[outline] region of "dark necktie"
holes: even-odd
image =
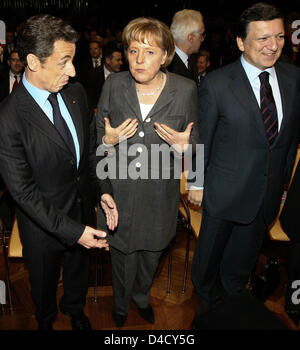
[[[57,99],[57,94],[55,93],[51,93],[48,98],[48,99],[52,106],[53,110],[53,119],[54,125],[61,135],[69,148],[72,152],[76,159],[76,153],[73,138],[69,129],[64,119],[61,114],[59,106]]]
[[[263,120],[265,127],[268,140],[271,146],[274,141],[278,133],[278,119],[276,107],[271,87],[269,83],[269,72],[262,72],[259,76],[261,84],[260,89],[260,95],[261,109]]]
[[[17,75],[14,76],[15,80],[13,84],[12,89],[13,90],[18,86],[18,82]]]

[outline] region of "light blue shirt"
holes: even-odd
[[[250,83],[258,103],[260,108],[260,82],[259,75],[262,71],[245,60],[242,54],[241,56],[241,63],[245,71]],[[269,82],[271,86],[276,106],[278,119],[278,132],[281,126],[283,116],[282,105],[281,97],[277,78],[275,69],[276,68],[272,67],[265,70],[269,73]]]
[[[24,73],[22,80],[23,84],[27,90],[50,120],[53,124],[53,112],[52,107],[48,99],[50,92],[46,90],[41,89],[34,86],[28,82]],[[77,163],[77,169],[79,164],[80,158],[79,144],[77,135],[75,127],[73,121],[69,112],[60,94],[61,93],[57,93],[57,97],[61,113],[68,126],[74,141]]]

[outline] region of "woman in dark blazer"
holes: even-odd
[[[287,250],[287,268],[288,278],[285,297],[285,309],[290,318],[298,325],[300,318],[299,295],[299,283],[295,282],[300,280],[300,232],[299,209],[300,185],[300,164],[299,161],[290,187],[288,193],[280,218],[281,225],[287,235],[290,239]],[[295,303],[295,298],[297,299],[297,303]],[[293,282],[296,283],[294,286]]]
[[[123,42],[129,65],[129,71],[113,74],[105,82],[98,105],[97,120],[98,144],[113,146],[107,158],[114,195],[119,209],[120,219],[118,228],[109,236],[110,250],[112,262],[112,280],[114,295],[113,317],[118,327],[122,326],[126,320],[130,301],[134,301],[141,316],[149,322],[154,323],[154,315],[149,301],[151,285],[162,253],[176,233],[177,213],[178,213],[180,176],[174,176],[174,167],[182,162],[178,155],[184,149],[183,145],[199,143],[197,104],[197,90],[195,82],[167,71],[166,67],[172,60],[174,53],[174,44],[171,32],[165,24],[155,19],[137,18],[129,23],[123,31]],[[153,156],[156,145],[167,152],[160,157]],[[170,149],[170,144],[178,151],[172,152],[170,157],[164,158]],[[100,223],[104,222],[102,217],[98,217]],[[119,136],[123,141],[119,143]]]

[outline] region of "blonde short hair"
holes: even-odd
[[[126,54],[128,48],[133,40],[145,43],[147,40],[151,45],[151,43],[155,44],[167,53],[167,57],[165,62],[162,66],[162,68],[166,68],[171,62],[173,58],[175,51],[175,46],[173,37],[171,32],[167,25],[160,21],[152,18],[141,17],[133,20],[129,22],[123,31],[122,38],[124,49]]]
[[[203,16],[199,11],[195,10],[188,9],[184,9],[175,13],[172,21],[171,28],[170,26],[175,42],[176,43],[180,43],[186,40],[189,34],[194,32],[198,32],[202,30],[200,22],[203,23]]]

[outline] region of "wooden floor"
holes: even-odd
[[[194,237],[190,241],[190,253],[189,266],[186,290],[183,295],[182,288],[185,256],[186,234],[180,225],[173,248],[173,263],[170,294],[167,294],[168,270],[168,253],[163,256],[156,275],[151,292],[151,302],[155,315],[155,324],[149,324],[139,316],[136,306],[132,304],[129,311],[127,321],[122,329],[133,330],[190,330],[197,302],[191,279],[191,265],[195,243]],[[11,278],[13,289],[13,299],[14,309],[10,310],[5,306],[0,309],[0,330],[35,330],[37,326],[34,316],[34,306],[31,299],[27,268],[22,260],[12,260],[10,264]],[[112,330],[117,329],[113,321],[111,313],[112,307],[111,268],[109,253],[102,251],[98,256],[99,264],[98,275],[100,282],[98,286],[94,288],[95,264],[91,265],[91,281],[85,311],[94,330]],[[278,242],[272,242],[267,239],[260,256],[257,271],[261,271],[263,265],[268,257],[272,256],[280,259],[281,271],[281,281],[279,285],[265,302],[265,306],[270,310],[286,325],[291,329],[298,329],[284,312],[284,289],[286,278],[285,255],[285,245]],[[59,312],[54,326],[55,330],[71,330],[69,318]],[[0,258],[0,279],[5,280],[3,256],[1,251]],[[62,285],[58,286],[58,301],[63,293]]]

